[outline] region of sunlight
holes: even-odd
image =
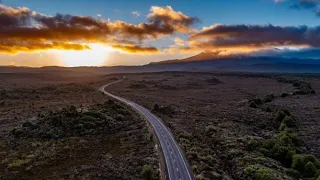
[[[105,62],[108,57],[108,55],[112,50],[112,48],[101,44],[88,44],[88,46],[92,49],[78,51],[74,50],[64,50],[58,51],[58,55],[61,59],[63,61],[64,65],[69,67],[82,66],[101,66]]]

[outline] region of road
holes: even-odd
[[[184,157],[183,153],[179,147],[172,134],[169,130],[164,124],[161,119],[142,106],[133,102],[117,96],[110,93],[105,90],[105,88],[115,83],[122,81],[123,80],[119,80],[102,86],[99,90],[105,94],[126,104],[144,116],[149,122],[154,130],[155,133],[158,138],[163,155],[166,168],[165,179],[172,180],[193,180],[194,177],[185,158]]]

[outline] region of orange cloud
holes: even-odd
[[[160,52],[159,49],[158,49],[154,47],[146,47],[134,45],[135,46],[126,45],[122,46],[124,45],[113,45],[112,47],[116,49],[119,49],[123,51],[135,54],[136,53],[156,53]]]
[[[2,5],[0,5],[0,52],[5,53],[16,53],[22,51],[28,51],[54,49],[73,49],[77,50],[86,49],[83,43],[103,43],[123,48],[118,48],[132,52],[158,52],[154,49],[146,48],[139,48],[139,46],[134,46],[137,42],[141,43],[142,40],[159,38],[165,36],[170,35],[176,32],[186,32],[190,30],[190,26],[196,22],[196,18],[190,17],[174,10],[170,6],[164,7],[152,7],[148,16],[148,22],[135,25],[120,21],[111,22],[87,16],[64,15],[58,14],[54,16],[48,16],[32,11],[25,7],[13,8]]]

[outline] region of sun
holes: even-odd
[[[104,64],[108,57],[108,55],[112,50],[112,48],[101,44],[89,44],[87,45],[91,48],[90,49],[77,51],[78,50],[66,50],[58,51],[58,55],[63,62],[64,65],[69,67],[84,66],[100,66]]]

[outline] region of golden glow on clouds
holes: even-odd
[[[109,53],[113,51],[114,50],[110,47],[100,44],[89,44],[87,45],[91,48],[89,49],[76,51],[78,50],[60,50],[56,52],[58,56],[62,61],[64,65],[69,67],[82,66],[99,66],[103,65],[108,58]]]

